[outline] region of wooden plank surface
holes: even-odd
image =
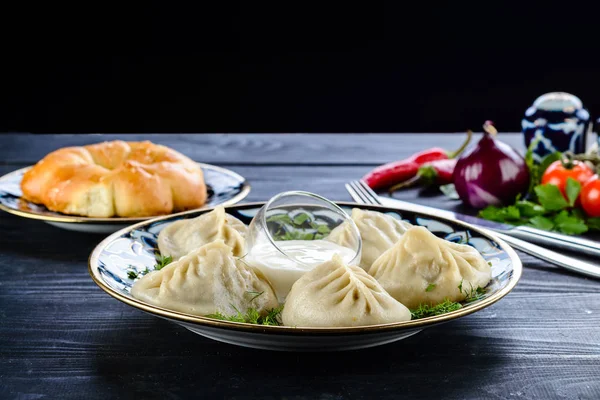
[[[395,160],[410,155],[412,150],[438,146],[450,150],[458,149],[465,134],[438,134],[434,143],[428,134],[289,134],[191,134],[79,135],[68,134],[62,135],[29,135],[8,134],[0,136],[0,162],[14,164],[32,164],[49,152],[65,146],[74,146],[126,138],[126,140],[150,140],[156,143],[168,145],[197,161],[225,165],[234,164],[267,165],[271,164],[310,165],[320,164],[371,165]],[[503,140],[516,147],[523,147],[521,134],[511,133],[502,133]],[[474,134],[473,143],[480,138],[480,134]]]
[[[0,213],[2,236],[0,240],[0,399],[25,399],[185,398],[360,399],[409,397],[419,399],[445,398],[456,399],[600,399],[600,282],[561,270],[521,253],[525,268],[523,278],[512,293],[495,305],[463,319],[426,330],[406,340],[377,348],[332,354],[279,353],[240,348],[206,339],[176,325],[143,313],[114,300],[94,285],[87,272],[87,256],[103,236],[63,231],[43,223]],[[315,191],[333,199],[349,200],[342,183],[363,174],[366,166],[277,166],[241,164],[230,167],[247,177],[254,188],[247,200],[264,200],[281,190],[300,189]],[[453,207],[455,203],[438,196],[417,197],[418,191],[406,191],[402,197],[439,207]],[[61,143],[58,136],[53,143],[34,142],[27,154],[42,154]],[[18,167],[16,163],[0,164],[0,175]],[[7,156],[6,143],[0,135],[0,160]],[[408,143],[401,151],[408,153],[420,148]],[[314,147],[321,138],[311,135]],[[368,151],[375,156],[374,143]],[[429,141],[437,143],[438,135]]]

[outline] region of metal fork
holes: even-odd
[[[511,245],[515,248],[533,256],[558,266],[578,273],[596,278],[600,278],[600,266],[592,264],[582,260],[564,255],[537,245],[497,232],[493,232],[485,228],[476,225],[476,227],[485,233],[499,238]],[[352,181],[344,185],[351,196],[357,203],[364,204],[368,204],[383,205],[378,196],[367,184],[362,181]],[[431,210],[427,207],[409,203],[404,203],[407,211],[428,215],[435,217]]]

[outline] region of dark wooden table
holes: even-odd
[[[516,289],[499,303],[468,317],[427,330],[408,339],[378,348],[340,353],[282,353],[253,350],[215,342],[120,303],[95,286],[87,272],[87,257],[102,236],[64,231],[41,222],[0,213],[0,398],[23,399],[187,398],[358,399],[383,398],[518,399],[600,399],[600,282],[564,271],[520,253],[526,269]],[[461,139],[453,135],[404,134],[400,135],[291,135],[0,135],[0,175],[35,162],[50,151],[67,145],[84,144],[117,138],[146,139],[169,145],[199,161],[225,166],[247,177],[253,187],[247,201],[265,200],[283,190],[302,189],[315,192],[336,200],[350,200],[342,183],[362,176],[372,166],[403,157],[434,144],[453,149]],[[402,192],[401,198],[445,208],[456,207],[456,202],[430,194],[418,197],[418,190]],[[504,140],[522,149],[519,134],[502,134]]]

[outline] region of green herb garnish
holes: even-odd
[[[534,188],[534,190],[541,205],[545,210],[550,211],[555,211],[564,209],[568,207],[569,205],[556,185],[549,184],[539,185]]]
[[[564,210],[554,217],[554,222],[556,225],[557,230],[567,234],[581,234],[587,232],[589,228],[584,221],[573,213]]]
[[[425,304],[420,305],[417,309],[411,310],[411,319],[417,319],[429,317],[443,314],[458,310],[463,306],[457,302],[453,302],[447,299],[445,299],[442,303],[432,306]]]
[[[252,298],[248,301],[252,302],[253,301],[264,293],[264,291],[259,292],[255,291],[249,291],[245,292],[252,296]]]
[[[600,217],[596,217],[594,218],[590,218],[586,221],[587,225],[590,230],[600,230]]]
[[[269,310],[266,316],[261,316],[255,308],[249,308],[244,315],[235,307],[232,306],[237,313],[233,315],[227,316],[219,312],[212,314],[206,315],[206,317],[221,320],[254,324],[263,325],[277,326],[281,325],[280,319],[280,315],[284,307],[282,306]]]
[[[271,216],[266,219],[267,222],[275,222],[287,224],[293,224],[293,222],[289,215],[285,214],[277,214]]]
[[[502,208],[494,206],[489,206],[480,211],[479,214],[480,217],[486,219],[499,222],[508,222],[514,224],[521,224],[521,213],[519,207],[512,205],[507,207]]]
[[[437,284],[430,283],[432,284],[429,284],[425,290],[425,292],[430,292],[435,289],[436,285]]]
[[[463,291],[464,286],[463,285],[463,280],[461,280],[460,285],[459,283],[458,288],[460,292],[465,294],[466,297],[464,301],[468,303],[471,302],[481,299],[486,292],[486,289],[478,286],[476,288],[472,286],[470,282],[469,281],[470,288],[468,289],[465,288]]]
[[[306,221],[310,219],[309,215],[305,213],[300,213],[302,214],[298,214],[293,220],[294,225],[301,225]]]
[[[173,261],[172,256],[167,256],[157,255],[157,263],[154,267],[154,270],[160,270],[169,264]]]
[[[314,221],[309,213],[301,212],[296,215],[293,219],[287,214],[279,214],[268,217],[266,222],[271,222],[277,224],[275,231],[273,236],[275,240],[316,240],[321,239],[330,233],[330,228],[325,224],[318,223]]]
[[[555,226],[554,222],[550,219],[541,215],[539,215],[529,219],[529,225],[536,228],[549,231],[553,229]]]
[[[522,200],[516,202],[515,206],[519,209],[519,218],[523,217],[527,218],[528,217],[534,217],[542,215],[547,211],[540,205],[526,200]]]
[[[136,279],[138,277],[138,273],[134,271],[131,271],[131,270],[127,272],[127,275],[129,279]]]
[[[580,193],[582,188],[581,183],[570,177],[567,178],[566,187],[566,192],[570,206],[573,207]]]
[[[330,231],[329,227],[326,225],[319,225],[317,228],[317,232],[322,234],[329,233]]]
[[[262,325],[267,325],[278,326],[282,324],[281,321],[281,313],[283,310],[283,304],[282,306],[272,309],[268,312],[261,322]]]
[[[443,302],[434,306],[431,306],[427,304],[421,304],[417,309],[411,310],[412,319],[418,319],[443,314],[457,310],[463,307],[462,303],[450,301],[447,297]],[[486,292],[486,289],[480,287],[474,288],[471,286],[468,290],[464,288],[463,281],[462,279],[458,286],[459,291],[465,294],[466,298],[463,302],[468,303],[481,299]],[[434,289],[436,285],[430,283],[425,291],[428,292]]]
[[[572,235],[584,233],[591,229],[600,229],[592,217],[586,220],[584,213],[579,209],[573,207],[581,190],[581,184],[575,180],[568,178],[566,191],[569,200],[565,199],[560,191],[555,185],[549,184],[535,186],[533,190],[536,195],[539,204],[526,200],[519,200],[513,205],[506,207],[501,207],[490,206],[480,211],[479,216],[485,219],[516,225],[528,225],[539,229],[558,232]]]

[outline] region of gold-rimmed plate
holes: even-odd
[[[349,213],[353,207],[379,211],[408,221],[416,225],[424,226],[438,236],[451,241],[466,243],[476,248],[492,266],[492,279],[483,297],[455,311],[437,316],[397,323],[361,327],[331,328],[312,328],[256,325],[224,321],[172,311],[146,303],[132,297],[129,292],[134,282],[128,274],[133,268],[139,271],[153,268],[156,263],[157,239],[159,232],[174,221],[184,218],[192,218],[209,211],[210,209],[157,218],[139,223],[116,232],[101,242],[92,253],[89,260],[89,272],[95,282],[111,296],[138,309],[181,325],[193,332],[212,339],[241,346],[284,351],[336,351],[370,347],[401,340],[417,333],[423,329],[469,315],[493,304],[502,298],[512,290],[521,276],[522,266],[520,259],[512,248],[495,236],[486,234],[468,224],[452,221],[426,214],[419,214],[399,209],[345,202],[337,203]],[[251,203],[226,207],[227,212],[248,224],[264,203]]]
[[[52,211],[41,205],[23,199],[20,185],[23,175],[30,167],[25,167],[0,177],[0,210],[8,212],[22,217],[40,220],[52,225],[65,229],[93,233],[111,233],[137,222],[149,220],[156,217],[122,217],[100,218],[77,216],[64,214]],[[197,163],[203,170],[208,192],[207,202],[204,208],[219,205],[230,205],[238,203],[246,197],[250,191],[250,186],[244,177],[228,169],[204,163]]]

